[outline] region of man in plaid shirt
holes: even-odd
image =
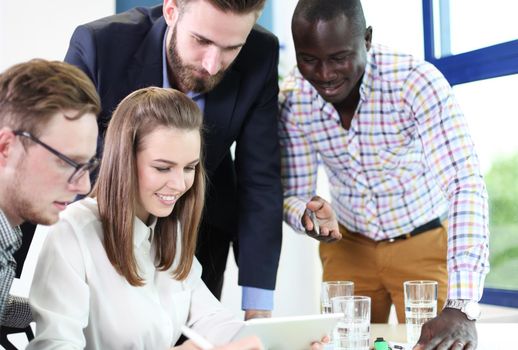
[[[58,221],[58,214],[79,194],[87,194],[90,190],[89,171],[93,170],[97,163],[95,155],[98,130],[97,125],[97,115],[100,110],[99,98],[92,83],[81,70],[65,63],[33,60],[11,67],[0,75],[0,325],[23,328],[32,321],[32,315],[26,299],[8,295],[15,275],[16,265],[13,255],[21,245],[22,234],[18,226],[23,222],[28,221],[39,224],[50,225]]]
[[[280,135],[284,192],[284,218],[293,228],[321,241],[320,250],[325,280],[352,280],[355,284],[355,294],[372,296],[372,322],[387,322],[391,305],[395,304],[399,322],[405,322],[403,284],[407,280],[434,280],[439,282],[439,310],[439,316],[424,325],[417,349],[474,349],[477,341],[474,321],[479,315],[478,301],[482,294],[484,278],[488,271],[488,229],[487,194],[467,124],[447,81],[431,64],[372,43],[372,27],[366,27],[360,0],[300,0],[294,14],[292,28],[298,67],[283,81],[280,98]],[[315,195],[318,159],[323,162],[330,181],[332,203]],[[439,219],[447,211],[447,220]],[[309,214],[315,214],[316,226]]]

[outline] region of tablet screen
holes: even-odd
[[[240,339],[247,336],[255,335],[259,337],[267,350],[306,350],[310,349],[311,343],[315,341],[319,341],[325,336],[330,334],[343,314],[328,314],[286,317],[253,319],[245,322],[244,326],[236,335],[234,339]]]

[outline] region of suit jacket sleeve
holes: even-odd
[[[257,63],[267,66],[265,84],[257,89],[258,95],[243,125],[237,140],[235,162],[238,186],[237,191],[238,195],[239,221],[238,225],[239,243],[239,285],[267,289],[274,289],[282,239],[282,192],[280,176],[280,157],[277,122],[278,102],[278,43],[275,38],[275,43],[267,47],[269,58],[266,62]]]

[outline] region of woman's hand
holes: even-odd
[[[330,342],[330,338],[327,336],[324,336],[320,342],[315,342],[311,344],[311,350],[322,350],[324,349],[324,345]]]
[[[244,338],[230,343],[226,345],[213,348],[212,350],[262,350],[264,349],[261,342],[258,337],[254,336]],[[186,340],[181,346],[174,347],[169,350],[203,350],[197,346],[190,340]],[[322,349],[320,348],[315,348],[315,350]]]
[[[244,338],[230,343],[226,345],[213,348],[212,350],[263,350],[264,348],[259,338],[255,336]],[[203,350],[197,346],[190,340],[188,340],[181,345],[177,347],[172,348],[169,350]],[[329,343],[330,339],[328,336],[324,336],[320,342],[312,342],[310,350],[324,350],[324,344]]]

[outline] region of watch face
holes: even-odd
[[[479,304],[475,302],[468,302],[465,306],[463,311],[465,312],[469,319],[474,320],[478,319],[480,315],[481,311]]]

